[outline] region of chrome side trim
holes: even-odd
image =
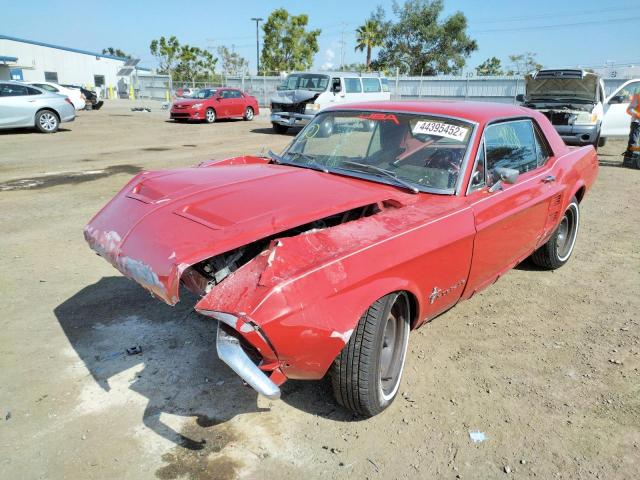
[[[271,399],[280,399],[280,388],[270,380],[263,371],[258,368],[251,360],[242,348],[238,339],[228,334],[218,325],[216,345],[217,353],[220,359],[225,363],[248,384],[259,393],[264,396]]]

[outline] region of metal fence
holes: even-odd
[[[439,77],[394,77],[389,79],[391,98],[396,100],[429,99],[483,101],[514,103],[516,95],[524,92],[524,78],[518,77],[437,76]],[[173,82],[173,91],[180,87],[198,88],[213,87],[232,87],[241,89],[256,97],[261,106],[268,106],[270,97],[274,95],[283,78],[279,76],[220,76],[217,81],[208,83],[196,82]],[[171,83],[167,75],[146,75],[138,77],[138,88],[137,93],[139,97],[164,100],[173,94],[170,88]],[[606,96],[610,94],[628,79],[604,79]]]

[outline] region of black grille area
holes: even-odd
[[[306,103],[289,104],[272,102],[271,107],[271,111],[274,113],[278,112],[282,112],[297,113],[304,114],[305,108]]]
[[[571,118],[572,114],[564,112],[560,112],[546,111],[548,112],[543,112],[546,117],[550,120],[553,125],[569,125],[569,119]]]

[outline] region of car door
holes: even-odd
[[[231,105],[231,111],[232,111],[231,115],[236,117],[243,116],[246,107],[246,103],[245,99],[242,94],[239,90],[230,90],[230,94],[233,101]]]
[[[30,96],[30,92],[41,93],[35,89],[31,89],[23,85],[15,83],[0,83],[0,126],[7,127],[33,126],[37,100],[36,94]]]
[[[234,102],[234,98],[232,98],[231,90],[225,90],[220,91],[218,103],[219,107],[217,110],[217,114],[218,118],[227,118],[231,116],[233,111]]]
[[[614,92],[607,100],[605,106],[605,112],[602,123],[601,130],[601,136],[606,137],[625,137],[629,135],[631,117],[627,112],[632,95],[636,94],[640,94],[640,80],[636,80],[624,85]]]
[[[536,247],[549,225],[554,225],[549,219],[551,200],[561,194],[561,187],[555,182],[554,167],[555,163],[551,150],[543,136],[528,118],[495,123],[486,127],[476,160],[467,196],[469,206],[473,212],[476,226],[473,259],[465,295],[469,296],[496,280],[500,275],[528,256]],[[516,168],[520,173],[515,184],[501,184],[502,188],[494,189],[496,167]]]

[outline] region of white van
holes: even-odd
[[[285,133],[289,127],[305,126],[320,110],[332,105],[343,103],[390,100],[389,80],[376,73],[325,72],[317,73],[305,72],[307,73],[291,73],[278,88],[277,94],[271,98],[271,121],[274,131],[278,133]]]
[[[632,94],[640,94],[640,78],[630,80],[626,82],[617,89],[605,100],[604,107],[604,115],[601,130],[601,136],[603,139],[615,137],[619,137],[628,138],[630,130],[631,117],[627,112]]]

